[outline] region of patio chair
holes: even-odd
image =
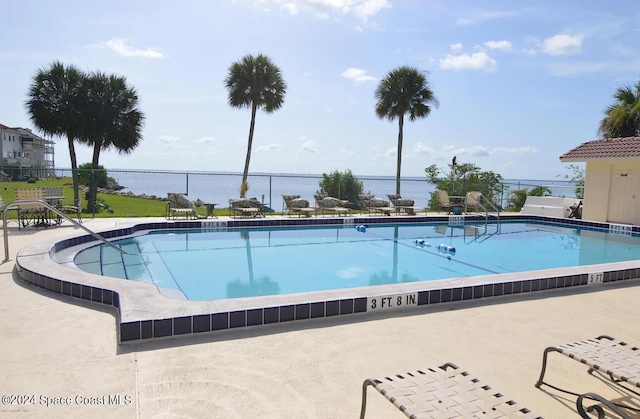
[[[373,213],[382,214],[388,216],[390,216],[393,210],[390,206],[389,202],[380,198],[376,198],[374,195],[368,194],[359,194],[360,203],[362,208],[367,210],[369,215]]]
[[[346,206],[350,204],[349,201],[343,200],[336,198],[327,196],[319,195],[315,195],[316,199],[316,209],[324,216],[325,214],[342,215],[348,216],[350,213],[350,209]]]
[[[471,418],[521,418],[536,419],[541,417],[484,383],[471,374],[452,363],[447,363],[441,366],[427,368],[400,374],[394,374],[377,379],[366,379],[363,384],[361,413],[360,418],[364,419],[366,407],[366,392],[368,386],[372,386],[383,395],[408,417],[413,418],[452,418],[456,417]]]
[[[63,188],[61,187],[44,187],[45,195],[46,202],[55,207],[60,207],[62,203],[64,197],[62,192]]]
[[[416,215],[416,211],[420,211],[425,209],[421,207],[415,206],[414,207],[415,201],[410,199],[404,199],[398,194],[389,194],[387,196],[392,203],[394,208],[398,214],[401,212],[403,212],[408,215]]]
[[[586,413],[596,410],[600,418],[604,417],[602,407],[597,405],[584,408],[585,399],[598,401],[624,418],[631,418],[623,409],[629,409],[638,414],[638,409],[609,401],[593,393],[579,394],[559,388],[543,381],[546,370],[548,354],[552,352],[558,352],[589,367],[588,374],[598,371],[608,376],[611,381],[636,394],[640,395],[628,387],[640,389],[640,347],[625,342],[606,335],[602,335],[594,339],[588,339],[571,343],[547,347],[544,351],[542,367],[540,376],[535,386],[539,389],[543,384],[559,391],[577,396],[576,407],[580,415],[584,418],[590,418]],[[621,386],[624,382],[629,386]]]
[[[75,201],[73,205],[60,203],[59,209],[64,212],[67,213],[71,213],[75,214],[77,219],[79,223],[82,223],[82,199],[79,197],[77,201]]]
[[[237,199],[230,199],[229,202],[230,215],[235,218],[239,216],[248,217],[264,217],[264,213],[263,211],[264,205],[256,198],[246,199],[248,198],[241,198]]]
[[[19,229],[26,227],[30,225],[37,226],[48,226],[48,210],[45,206],[39,203],[17,203]],[[15,190],[16,199],[19,201],[31,201],[36,200],[45,201],[45,190],[41,188],[26,188]]]
[[[478,191],[471,191],[466,193],[464,203],[465,212],[468,212],[470,210],[478,211],[480,207],[480,201],[482,197],[482,193]]]
[[[312,214],[315,213],[316,209],[309,206],[309,202],[306,200],[301,198],[300,195],[283,195],[283,213],[287,213],[290,217],[292,214],[296,214],[301,217],[311,217]]]
[[[452,214],[450,213],[454,212],[454,207],[449,197],[449,195],[447,191],[442,190],[438,190],[436,191],[438,202],[438,206],[439,212],[442,210],[447,210],[447,214]]]
[[[195,203],[188,198],[185,194],[177,193],[167,193],[166,214],[166,218],[175,219],[178,217],[184,217],[187,219],[194,219],[203,218],[198,215],[196,208]]]

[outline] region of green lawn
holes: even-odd
[[[98,193],[98,201],[106,204],[114,212],[110,212],[104,209],[95,214],[96,217],[141,217],[164,216],[166,209],[166,202],[163,200],[153,200],[114,194]],[[63,205],[73,205],[73,191],[71,178],[66,177],[59,179],[52,178],[39,180],[35,183],[29,183],[25,181],[9,182],[0,182],[0,194],[5,204],[15,200],[15,190],[22,188],[51,187],[63,187]],[[86,201],[84,198],[84,191],[82,189],[80,193],[82,201],[83,215],[90,216],[95,215],[88,212],[86,208]],[[9,211],[9,217],[16,217],[15,212]],[[197,210],[205,215],[207,211],[203,208]]]

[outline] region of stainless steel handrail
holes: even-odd
[[[494,206],[494,204],[482,194],[480,194],[477,199],[475,196],[471,195],[471,197],[475,201],[477,206],[478,206],[484,210],[485,214],[485,222],[488,222],[488,219],[489,215],[494,215],[489,213],[489,211],[481,201],[484,199],[484,202],[490,206],[496,213],[495,216],[498,221],[500,217],[499,212],[500,212],[498,208]]]
[[[45,207],[79,227],[97,239],[108,245],[123,254],[127,254],[127,252],[111,243],[107,240],[71,218],[53,206],[42,200],[16,200],[6,205],[3,211],[3,230],[4,238],[5,258],[2,262],[6,262],[10,260],[9,255],[9,248],[7,226],[7,211],[13,207],[23,203],[37,203],[41,204]]]

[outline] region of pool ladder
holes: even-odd
[[[476,205],[484,211],[485,219],[485,223],[488,222],[489,217],[495,217],[499,223],[499,209],[488,199],[484,195],[480,194],[477,197],[473,195],[470,195],[466,198],[470,198],[475,201]],[[492,210],[492,212],[489,211]]]
[[[480,194],[476,196],[471,194],[467,197],[474,200],[478,208],[481,208],[484,212],[485,220],[483,233],[479,235],[477,226],[465,226],[465,243],[468,234],[474,238],[468,243],[474,242],[479,243],[484,241],[496,234],[500,233],[500,222],[499,209],[488,199],[484,195]],[[495,217],[496,225],[496,231],[492,233],[488,233],[489,217]],[[469,229],[466,227],[472,227]]]

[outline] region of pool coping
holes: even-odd
[[[19,277],[27,283],[52,292],[113,307],[116,311],[118,343],[123,344],[250,327],[364,313],[396,312],[401,309],[519,294],[535,293],[572,287],[596,286],[606,283],[640,278],[640,260],[593,265],[430,281],[423,281],[293,294],[206,301],[179,300],[165,296],[152,284],[94,275],[55,261],[56,253],[77,246],[84,246],[97,240],[90,235],[84,234],[69,238],[44,241],[21,248],[15,258]],[[143,230],[178,228],[201,230],[255,227],[302,226],[340,226],[351,227],[362,224],[401,224],[427,222],[446,222],[450,225],[486,220],[484,216],[430,216],[365,216],[317,218],[287,218],[270,217],[258,219],[201,220],[150,222],[141,222],[128,227],[99,231],[102,236],[109,239],[127,236]],[[620,234],[640,234],[640,227],[610,223],[540,216],[512,214],[500,218],[511,221],[539,221],[565,226],[576,226],[601,229]]]

